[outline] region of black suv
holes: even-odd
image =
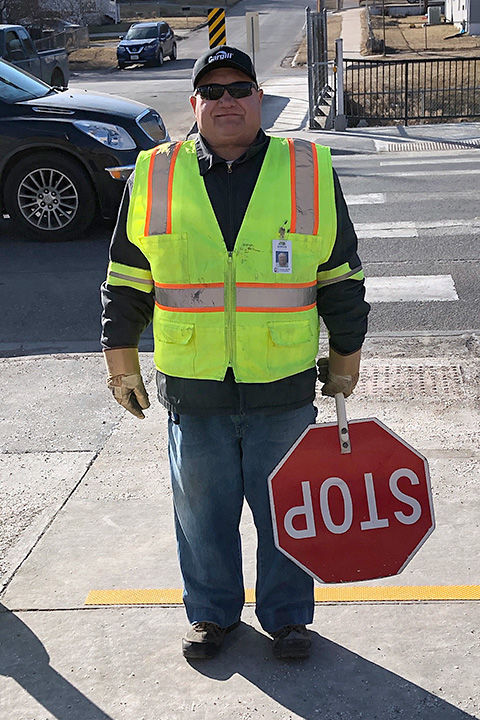
[[[115,218],[124,184],[112,178],[125,179],[133,168],[138,153],[170,139],[159,112],[140,103],[117,96],[75,89],[59,91],[5,61],[0,61],[0,211],[8,214],[21,232],[36,239],[55,240],[74,239],[91,224],[97,211],[106,219]]]
[[[166,56],[175,61],[177,54],[177,47],[173,31],[167,23],[163,21],[157,22],[143,22],[133,24],[117,47],[117,55],[118,67],[122,69],[129,65],[140,64],[162,66]]]

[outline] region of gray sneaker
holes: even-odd
[[[194,659],[211,659],[217,654],[223,643],[226,634],[239,626],[239,621],[230,626],[223,628],[212,622],[197,622],[192,624],[182,640],[182,652],[184,657]]]
[[[276,657],[282,659],[301,658],[305,658],[309,657],[310,653],[311,642],[305,625],[287,625],[271,634],[273,638],[273,652]]]

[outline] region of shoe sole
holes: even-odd
[[[182,651],[183,657],[190,659],[195,659],[199,660],[204,659],[211,659],[216,656],[216,655],[222,647],[223,641],[218,645],[211,643],[199,643],[187,641],[182,638]],[[225,635],[229,633],[239,626],[240,621],[237,622],[227,627],[225,631]]]

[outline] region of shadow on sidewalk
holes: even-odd
[[[72,716],[89,720],[113,720],[105,713],[51,666],[49,656],[44,646],[39,639],[22,620],[0,603],[0,674],[12,678],[33,698],[58,720],[71,720]]]
[[[312,654],[308,660],[288,661],[279,661],[273,658],[270,639],[247,624],[242,623],[239,629],[228,638],[226,648],[219,657],[206,663],[190,661],[190,665],[202,675],[218,681],[226,681],[236,674],[243,677],[289,711],[306,720],[331,720],[364,717],[370,720],[388,720],[392,718],[404,718],[408,720],[470,720],[474,717],[406,679],[317,634],[312,632]]]

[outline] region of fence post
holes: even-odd
[[[334,130],[342,132],[346,130],[347,124],[347,119],[344,112],[344,82],[343,43],[343,38],[339,38],[335,40],[336,52],[336,103],[334,125]]]
[[[313,40],[311,11],[309,7],[305,7],[306,19],[307,49],[308,86],[309,106],[309,129],[315,129],[316,125],[314,116],[315,112],[314,87],[314,80],[313,75],[314,71],[313,64]]]
[[[327,16],[327,12],[326,7],[322,13],[322,76],[322,83],[325,87],[328,83],[328,51]]]
[[[405,126],[409,125],[408,124],[408,91],[409,75],[408,70],[409,64],[408,60],[406,61],[405,62]]]

